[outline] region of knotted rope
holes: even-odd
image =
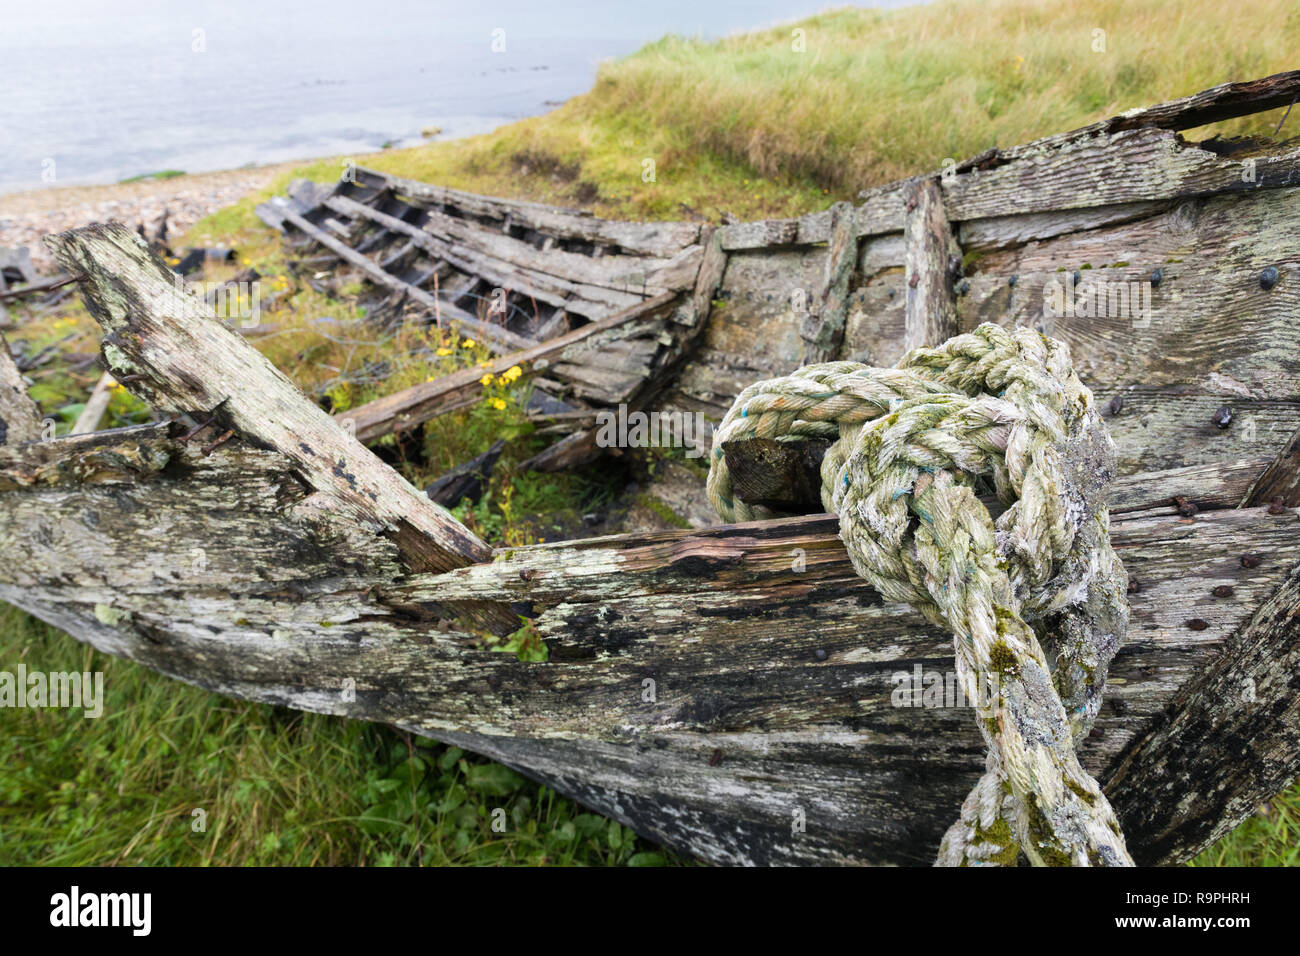
[[[1089,732],[1099,706],[1107,668],[1127,627],[1127,577],[1110,544],[1104,489],[1114,472],[1114,449],[1089,390],[1076,378],[1066,346],[1027,329],[1009,331],[987,323],[936,347],[913,349],[891,370],[846,361],[821,364],[745,388],[715,433],[708,486],[711,503],[725,521],[750,520],[768,513],[734,499],[722,444],[745,438],[833,437],[821,467],[823,505],[839,515],[841,536],[855,570],[888,599],[907,603],[954,636],[957,675],[968,700],[990,702],[978,709],[980,729],[988,748],[986,770],[941,843],[937,864],[1012,864],[1022,851],[1034,865],[1132,865],[1118,823],[1099,785],[1080,765],[1073,746]],[[977,494],[993,491],[1005,509],[995,521]]]

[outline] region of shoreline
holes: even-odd
[[[56,265],[41,241],[42,236],[109,219],[119,220],[134,229],[140,223],[151,229],[166,211],[169,235],[186,232],[195,222],[274,182],[279,176],[314,160],[302,159],[259,166],[183,175],[155,181],[78,186],[53,186],[0,195],[0,248],[27,246],[37,270],[45,274],[56,270]]]

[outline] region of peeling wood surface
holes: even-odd
[[[895,673],[951,669],[949,640],[905,607],[886,604],[852,571],[829,516],[538,546],[496,553],[494,561],[440,574],[407,572],[398,549],[322,503],[287,455],[226,444],[208,456],[154,426],[28,445],[0,455],[0,596],[107,650],[222,693],[393,723],[498,757],[669,844],[723,862],[926,862],[984,760],[978,736],[963,708],[893,707]],[[1129,494],[1134,515],[1115,518],[1114,540],[1140,589],[1133,597],[1134,627],[1114,666],[1106,703],[1083,759],[1099,773],[1163,713],[1175,692],[1215,658],[1230,633],[1300,560],[1300,524],[1294,511],[1217,510],[1185,518],[1161,504],[1166,487]],[[440,609],[486,601],[527,605],[552,652],[549,664],[523,664],[491,652],[447,621]],[[118,470],[82,481],[76,462],[113,462]],[[1121,788],[1111,796],[1126,808],[1147,797]],[[808,833],[790,834],[794,809],[808,815]],[[355,680],[356,701],[344,701],[340,688]],[[1247,551],[1263,557],[1249,569],[1239,559]],[[1232,601],[1213,596],[1222,585],[1235,589]]]

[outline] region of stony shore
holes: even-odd
[[[169,235],[178,236],[200,219],[269,184],[286,171],[300,165],[301,161],[211,173],[189,174],[160,181],[77,187],[58,187],[0,195],[0,247],[28,246],[38,271],[53,272],[56,266],[41,242],[42,236],[99,221],[120,220],[133,228],[141,222],[151,229],[166,210]]]

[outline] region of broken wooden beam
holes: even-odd
[[[160,411],[175,416],[186,414],[212,426],[209,451],[233,435],[257,447],[277,449],[293,461],[306,484],[319,493],[318,506],[335,509],[368,531],[393,541],[408,568],[445,570],[485,559],[491,550],[447,512],[414,489],[306,397],[259,352],[221,322],[198,296],[185,291],[159,257],[132,232],[119,223],[97,224],[46,238],[53,255],[80,280],[87,307],[102,329],[102,358],[115,379]],[[491,619],[475,607],[466,612]]]

